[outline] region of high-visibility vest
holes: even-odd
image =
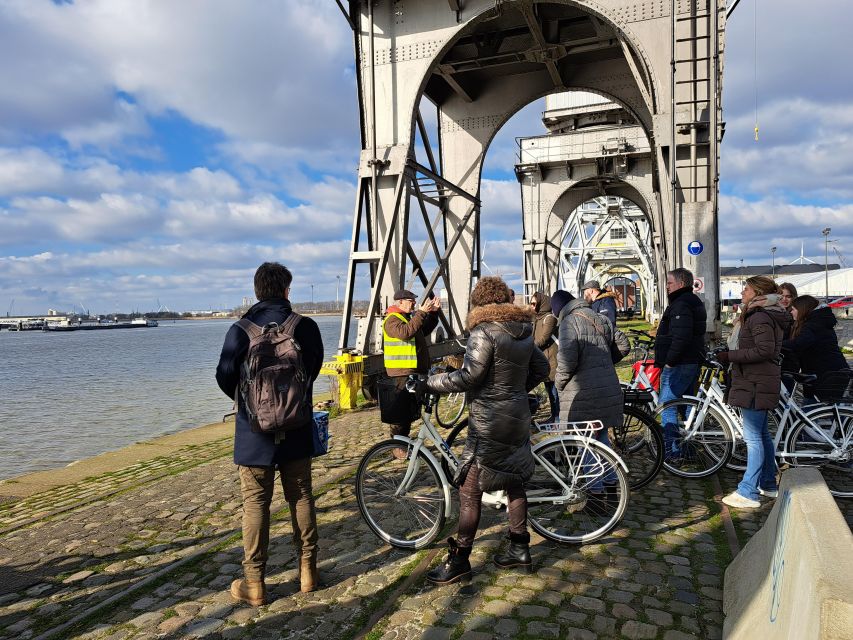
[[[383,322],[383,341],[384,365],[386,369],[416,369],[418,365],[416,344],[414,336],[408,340],[403,340],[390,336],[385,329],[385,324],[390,316],[396,316],[406,324],[408,324],[408,320],[401,314],[395,312],[389,314]]]

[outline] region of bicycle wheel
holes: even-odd
[[[464,393],[458,392],[439,396],[434,412],[434,416],[438,424],[443,427],[447,428],[451,427],[457,423],[461,417],[466,407],[466,398]]]
[[[853,408],[834,405],[828,405],[807,413],[808,417],[827,438],[821,437],[809,423],[801,420],[794,425],[789,434],[785,452],[793,455],[784,457],[786,461],[795,466],[818,466],[830,491],[836,497],[849,498],[853,497]]]
[[[557,542],[581,544],[601,538],[614,528],[624,514],[627,505],[629,489],[626,475],[612,450],[598,442],[571,436],[564,436],[546,440],[536,445],[537,462],[533,477],[525,484],[528,502],[528,519],[532,528],[542,536]]]
[[[410,459],[411,450],[404,441],[386,440],[372,447],[361,460],[356,477],[356,492],[359,509],[364,520],[375,534],[390,545],[405,549],[420,549],[430,544],[440,534],[445,522],[445,496],[440,472],[432,461],[421,451],[414,460]],[[406,453],[406,458],[399,458],[394,455],[394,451]],[[408,474],[408,481],[402,486]]]
[[[700,418],[698,412],[701,403],[694,399],[682,399],[667,402],[657,408],[654,415],[655,422],[661,425],[664,441],[664,468],[674,475],[686,478],[699,478],[711,475],[724,466],[731,456],[734,443],[734,436],[725,416],[713,406],[709,406],[704,416]],[[675,423],[664,424],[662,413],[669,409],[674,409]]]
[[[660,428],[646,412],[632,405],[625,405],[623,409],[623,423],[621,427],[609,429],[609,436],[612,447],[625,463],[629,471],[629,484],[632,491],[645,486],[656,477],[663,465],[664,453],[664,443]]]

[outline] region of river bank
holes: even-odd
[[[214,423],[154,438],[73,462],[64,467],[27,473],[0,481],[0,503],[13,498],[25,498],[58,487],[77,483],[97,475],[113,473],[134,464],[144,463],[159,457],[168,456],[190,445],[203,445],[233,436],[234,423],[233,418],[223,422]]]

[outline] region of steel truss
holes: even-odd
[[[473,224],[474,234],[474,276],[478,278],[481,254],[480,231],[480,199],[441,176],[422,117],[418,112],[417,119],[418,132],[430,167],[421,164],[413,157],[408,157],[401,172],[395,176],[392,214],[384,236],[379,231],[375,212],[375,188],[377,176],[372,174],[361,176],[358,183],[345,298],[339,349],[344,350],[350,342],[350,328],[348,319],[352,317],[356,284],[356,271],[359,265],[368,265],[371,291],[366,315],[359,324],[355,349],[363,353],[376,353],[381,350],[378,327],[389,300],[382,300],[380,285],[389,269],[395,238],[402,237],[403,247],[394,275],[396,288],[411,288],[416,279],[422,285],[425,297],[442,289],[448,291],[447,306],[439,313],[440,325],[448,337],[456,337],[463,327],[467,309],[460,309],[450,291],[449,257],[467,229]],[[452,198],[461,198],[467,202],[465,213],[459,218],[449,215],[449,204]],[[422,233],[423,244],[418,252],[415,248],[418,230]],[[411,226],[414,222],[422,223],[413,235]],[[420,216],[410,216],[413,206]]]

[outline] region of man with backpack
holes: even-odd
[[[313,320],[293,312],[288,298],[292,279],[292,273],[282,264],[266,262],[256,270],[253,289],[258,300],[227,333],[216,372],[217,383],[224,393],[237,401],[234,449],[234,462],[238,465],[243,503],[244,578],[235,580],[230,587],[232,596],[255,607],[266,603],[265,572],[269,546],[270,510],[276,470],[279,470],[285,498],[290,508],[294,545],[297,549],[301,592],[308,592],[317,589],[317,527],[312,489],[311,464],[313,449],[312,386],[320,371],[324,353],[320,330]]]

